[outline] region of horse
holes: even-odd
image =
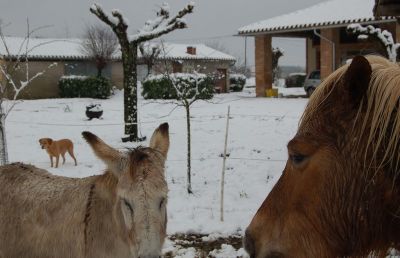
[[[384,256],[400,246],[400,166],[400,69],[398,65],[378,56],[356,56],[351,61],[334,72],[324,80],[311,97],[300,120],[296,134],[287,144],[288,158],[282,174],[252,219],[245,232],[244,243],[245,248],[252,258],[317,257],[349,257]]]
[[[163,123],[155,130],[151,138],[149,147],[140,147],[121,152],[111,147],[91,132],[82,132],[83,136],[93,150],[95,155],[105,163],[107,167],[104,174],[83,178],[70,178],[53,175],[42,169],[29,165],[18,163],[2,166],[0,172],[0,258],[52,258],[57,257],[70,258],[151,258],[160,257],[166,233],[167,217],[166,205],[168,188],[164,173],[164,167],[169,147],[169,124]]]

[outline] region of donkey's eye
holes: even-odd
[[[306,158],[306,156],[305,155],[297,154],[294,154],[290,155],[290,160],[296,165],[298,165],[302,163]]]
[[[160,209],[164,206],[166,199],[164,198],[163,197],[160,201],[159,207]]]
[[[128,208],[131,213],[133,214],[134,211],[132,205],[125,199],[123,199],[123,201],[124,205]]]

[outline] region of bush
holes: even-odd
[[[242,91],[246,82],[246,76],[242,74],[230,74],[230,90],[234,92],[237,92]]]
[[[151,75],[146,78],[142,83],[143,87],[142,96],[146,99],[179,99],[183,98],[178,96],[177,92],[172,83],[173,82],[186,99],[192,98],[196,93],[196,81],[199,85],[199,92],[198,99],[210,99],[213,97],[214,85],[213,80],[209,75],[202,74],[176,73],[169,76],[165,75]]]
[[[111,83],[107,78],[103,77],[97,77],[89,76],[91,77],[83,76],[62,76],[59,81],[60,96],[64,98],[70,98],[81,97],[105,99],[109,97],[111,93]]]
[[[302,87],[304,83],[306,76],[306,74],[304,73],[291,73],[286,79],[286,87]]]

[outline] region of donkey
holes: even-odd
[[[312,257],[345,257],[384,256],[389,248],[400,248],[400,67],[380,57],[366,57],[356,56],[349,65],[343,66],[324,80],[311,97],[302,117],[296,134],[288,144],[288,159],[282,175],[257,212],[246,230],[244,244],[250,256],[255,258]]]
[[[105,174],[79,179],[56,176],[36,167],[19,163],[4,166],[0,168],[0,258],[53,258],[57,257],[86,258],[159,258],[166,233],[167,216],[166,209],[168,188],[164,175],[164,167],[169,147],[169,126],[165,122],[155,130],[151,138],[149,147],[139,147],[123,153],[109,146],[91,132],[82,132],[83,136],[95,153],[107,166]]]

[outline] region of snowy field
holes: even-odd
[[[171,144],[167,162],[166,175],[169,188],[168,213],[168,234],[186,233],[207,234],[211,238],[221,236],[242,235],[250,220],[281,174],[287,157],[286,144],[296,132],[298,122],[307,102],[307,98],[279,98],[275,99],[255,98],[252,89],[246,89],[241,93],[218,94],[211,103],[200,101],[192,105],[192,180],[193,196],[186,193],[186,124],[184,110],[164,101],[140,100],[140,120],[141,133],[149,139],[154,129],[163,122],[169,122],[170,129]],[[57,99],[24,101],[17,105],[7,119],[7,133],[10,161],[22,161],[48,170],[54,174],[72,177],[83,177],[101,173],[105,167],[94,155],[81,136],[81,131],[91,131],[111,145],[120,149],[138,146],[134,143],[122,143],[120,139],[123,134],[123,103],[122,92],[118,92],[111,99],[105,100],[79,99]],[[78,166],[75,166],[67,154],[67,163],[59,168],[50,168],[49,156],[39,147],[38,138],[49,137],[54,139],[69,138],[74,142]],[[228,143],[228,153],[225,192],[225,222],[219,222],[220,185],[226,116],[228,104],[231,108],[231,116]],[[85,106],[91,103],[100,103],[104,110],[103,120],[86,121]],[[191,249],[177,250],[172,241],[167,241],[166,250],[173,252],[175,257],[196,257],[195,251]],[[227,257],[242,256],[243,250],[236,251],[233,247],[224,245],[220,251],[215,250],[214,257]],[[146,140],[142,145],[149,145]]]

